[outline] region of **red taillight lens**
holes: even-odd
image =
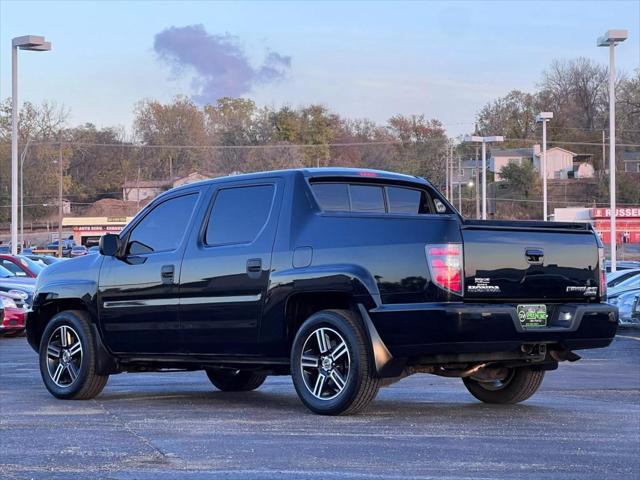
[[[444,245],[426,245],[426,251],[428,264],[432,279],[432,282],[441,288],[456,294],[462,295],[463,289],[463,250],[461,244],[448,244]]]
[[[599,247],[598,250],[599,259],[600,281],[600,297],[606,297],[607,291],[606,271],[605,262],[605,256],[603,247]]]

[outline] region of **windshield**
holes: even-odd
[[[15,274],[10,271],[4,267],[0,266],[0,278],[10,278],[15,277]]]
[[[44,267],[41,265],[28,258],[29,257],[19,255],[18,257],[22,265],[25,266],[35,274],[37,275],[42,271]]]

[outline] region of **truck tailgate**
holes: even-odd
[[[464,300],[508,300],[534,302],[576,301],[581,302],[598,301],[600,297],[599,241],[589,224],[513,221],[486,221],[466,220],[462,226],[465,277]]]

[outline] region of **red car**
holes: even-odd
[[[11,296],[4,293],[0,293],[0,334],[7,336],[17,335],[23,332],[26,326],[26,310],[17,307],[15,302]]]
[[[18,277],[25,277],[36,278],[43,268],[25,256],[16,255],[18,256],[4,254],[0,254],[0,265],[13,273]]]

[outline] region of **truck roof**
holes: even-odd
[[[302,175],[307,178],[329,178],[333,177],[354,178],[365,178],[401,181],[408,182],[428,184],[426,180],[420,177],[386,171],[372,169],[350,168],[326,167],[319,168],[304,168],[267,171],[226,176],[204,180],[188,184],[171,189],[171,191],[174,191],[196,185],[215,184],[241,180],[248,180],[278,176],[289,176],[297,173]]]

